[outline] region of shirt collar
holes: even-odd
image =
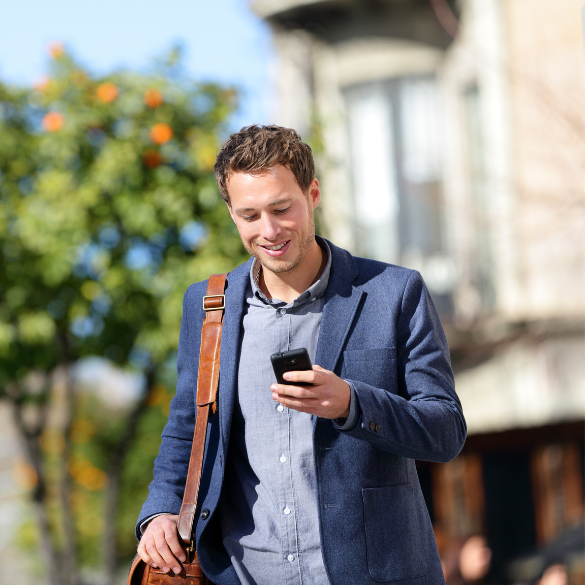
[[[316,282],[289,304],[291,306],[297,306],[311,300],[315,300],[321,297],[325,294],[328,284],[330,275],[332,259],[331,251],[326,241],[321,237],[316,234],[315,238],[320,247],[327,253],[327,260],[325,268]],[[281,305],[284,302],[277,299],[268,300],[259,287],[259,279],[261,268],[260,262],[254,258],[250,271],[250,281],[254,297],[259,299],[265,303],[272,305],[277,304]]]

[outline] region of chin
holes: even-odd
[[[297,266],[292,263],[280,263],[277,265],[263,265],[268,270],[269,270],[275,274],[283,274],[292,271]]]
[[[266,259],[256,255],[253,256],[259,261],[263,268],[277,274],[289,272],[295,268],[296,264],[290,261]]]

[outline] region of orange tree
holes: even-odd
[[[133,525],[146,489],[173,382],[171,371],[182,311],[182,295],[188,285],[213,273],[228,270],[243,259],[243,249],[215,186],[212,167],[236,97],[232,89],[189,81],[181,73],[179,56],[172,54],[147,74],[124,71],[97,78],[81,68],[64,50],[54,46],[49,76],[32,90],[0,85],[0,398],[11,403],[28,459],[18,471],[21,482],[29,488],[35,510],[37,542],[43,550],[52,584],[79,583],[79,566],[95,563],[113,576],[116,565],[134,552]],[[123,368],[131,366],[143,375],[145,389],[132,407],[113,407],[97,395],[79,391],[71,374],[73,366],[86,356],[100,356]]]

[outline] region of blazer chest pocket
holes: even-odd
[[[368,488],[362,489],[365,529],[367,562],[370,574],[375,581],[384,583],[396,581],[400,581],[400,585],[424,585],[426,569],[424,557],[426,551],[420,549],[421,543],[417,541],[417,535],[420,535],[420,527],[416,524],[418,518],[412,484],[404,484],[377,488]]]
[[[346,379],[364,382],[378,388],[395,391],[396,387],[396,356],[394,347],[348,350],[343,352],[343,364],[340,377]]]

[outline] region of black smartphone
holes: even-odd
[[[308,385],[312,385],[309,383],[294,383],[284,380],[283,373],[291,371],[299,371],[312,370],[312,364],[306,348],[299,348],[297,349],[275,353],[270,357],[276,378],[279,384],[297,385],[301,386]]]

